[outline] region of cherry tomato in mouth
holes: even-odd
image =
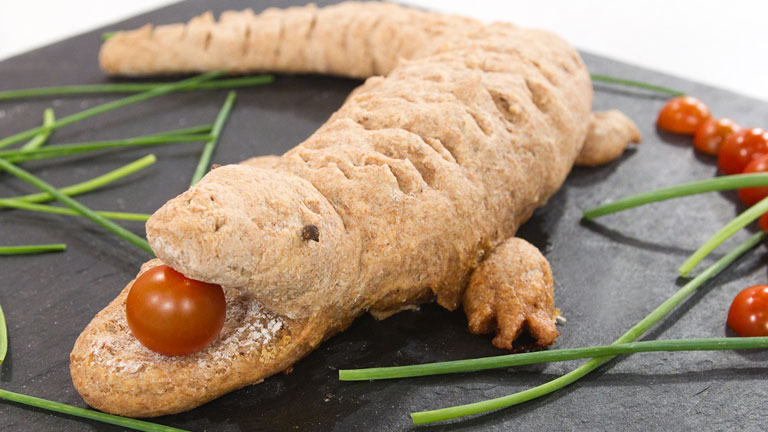
[[[730,119],[724,118],[718,118],[708,120],[698,127],[694,135],[693,145],[697,150],[710,155],[717,156],[724,140],[733,133],[741,129],[739,125]]]
[[[718,158],[718,168],[726,174],[737,174],[742,172],[750,162],[760,156],[768,153],[768,131],[760,128],[750,128],[741,130],[733,133],[724,140],[721,147]]]
[[[738,193],[741,200],[745,205],[752,206],[768,196],[768,186],[759,186],[757,187],[752,187],[739,189]],[[765,154],[751,161],[745,168],[743,174],[768,172],[768,154]]]
[[[693,97],[687,96],[672,98],[660,111],[657,120],[657,126],[662,129],[671,132],[690,135],[695,133],[698,128],[711,117],[711,113],[708,107],[701,101]]]
[[[166,265],[161,265],[145,272],[134,281],[126,301],[126,318],[131,331],[141,344],[153,351],[166,355],[175,356],[191,354],[202,350],[215,340],[224,324],[226,313],[226,300],[221,286],[188,278]]]
[[[734,299],[730,307],[727,320],[727,325],[739,335],[743,337],[768,336],[768,285],[756,285],[745,289],[738,294]]]

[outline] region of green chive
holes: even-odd
[[[94,420],[101,422],[120,426],[139,431],[152,432],[184,432],[184,430],[163,425],[109,414],[77,407],[61,403],[0,389],[0,399],[38,408],[82,418]]]
[[[583,217],[588,220],[616,212],[646,204],[684,196],[707,192],[737,189],[748,187],[768,186],[768,173],[754,173],[725,176],[682,184],[635,195],[584,211]],[[714,235],[691,256],[679,269],[679,273],[683,276],[687,276],[708,254],[738,231],[760,216],[768,210],[768,201],[763,200],[734,219]]]
[[[537,398],[555,391],[573,383],[613,358],[611,355],[592,359],[583,365],[567,374],[539,386],[506,396],[480,402],[428,411],[411,413],[414,424],[423,424],[437,422],[475,414],[479,414],[512,406]],[[764,238],[763,232],[754,235],[720,259],[685,285],[653,311],[614,342],[615,345],[634,341],[665,316],[681,302],[708,280],[715,276],[743,254],[759,244]]]
[[[764,213],[768,212],[768,196],[748,209],[732,220],[711,237],[681,265],[678,270],[681,276],[686,276],[711,252],[733,235],[753,221],[757,219]]]
[[[7,328],[4,314],[1,305],[0,308],[0,365],[2,365],[7,353],[8,345],[8,341]]]
[[[28,150],[32,150],[38,148],[44,144],[48,139],[52,132],[52,126],[55,122],[55,116],[54,111],[50,108],[46,108],[44,112],[43,130],[32,138],[32,139],[22,146],[21,149]]]
[[[155,155],[150,154],[117,169],[102,175],[86,181],[59,189],[59,192],[69,196],[74,196],[89,192],[98,189],[136,172],[155,163],[156,159]],[[36,203],[48,201],[54,199],[50,194],[44,192],[15,197],[10,199],[32,203]]]
[[[646,204],[695,194],[759,186],[768,186],[768,173],[755,173],[724,176],[686,183],[630,196],[596,207],[583,211],[583,217],[588,220]]]
[[[213,125],[209,124],[207,125],[202,125],[179,129],[162,132],[143,136],[144,137],[152,137],[174,135],[178,136],[181,135],[209,134],[211,132]]]
[[[158,82],[150,83],[119,83],[88,85],[74,85],[24,89],[4,91],[0,92],[0,100],[6,100],[22,98],[69,95],[96,94],[135,93],[153,90],[160,87],[168,85],[168,83]],[[188,91],[227,89],[247,87],[268,84],[274,82],[274,75],[258,75],[254,76],[214,80],[193,85],[179,90]]]
[[[624,86],[640,88],[668,94],[672,96],[682,96],[686,93],[664,87],[642,82],[630,80],[599,74],[590,74],[592,81],[596,81],[615,84],[619,84]]]
[[[215,121],[211,134],[213,137],[205,143],[200,159],[191,180],[190,187],[194,186],[205,174],[209,170],[211,157],[220,137],[224,125],[228,118],[236,98],[236,92],[230,91]]]
[[[221,75],[224,71],[215,71],[196,76],[185,80],[160,86],[148,91],[130,96],[103,104],[56,120],[49,128],[56,129],[96,115],[128,105],[149,99],[195,85],[204,81],[208,81]],[[25,139],[29,139],[43,130],[43,126],[39,126],[16,134],[0,140],[0,148],[6,147]]]
[[[16,163],[60,157],[70,156],[99,150],[103,150],[126,147],[147,146],[153,146],[174,143],[197,142],[210,140],[212,135],[165,135],[133,138],[118,140],[100,141],[66,144],[45,147],[32,150],[10,150],[0,151],[0,157],[12,163]]]
[[[66,250],[66,244],[44,244],[42,245],[33,245],[11,246],[0,246],[0,255],[32,254]]]
[[[359,381],[403,378],[476,371],[533,364],[565,361],[637,353],[667,351],[700,351],[753,349],[768,348],[768,337],[749,337],[745,338],[710,338],[649,341],[589,347],[562,349],[452,361],[406,366],[343,370],[339,370],[339,380],[344,381]]]
[[[80,213],[68,208],[37,204],[5,198],[0,198],[0,207],[5,207],[32,211],[73,216],[82,216]],[[139,221],[147,221],[152,215],[140,213],[131,213],[107,211],[96,211],[94,212],[108,219],[116,220]]]
[[[153,255],[153,252],[147,241],[122,227],[107,219],[61,192],[49,184],[35,176],[5,160],[0,157],[0,168],[26,182],[49,194],[62,203],[113,233]]]

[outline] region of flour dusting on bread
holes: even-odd
[[[103,317],[110,323],[105,327],[108,331],[91,340],[92,361],[103,364],[116,373],[138,373],[144,370],[148,364],[196,364],[202,369],[217,367],[249,351],[259,350],[271,343],[283,326],[281,319],[262,307],[245,294],[235,289],[226,288],[225,293],[227,300],[227,317],[223,328],[217,339],[203,351],[185,356],[168,356],[156,353],[146,348],[131,334],[126,322],[124,308],[117,308],[111,311],[113,316],[107,315]]]

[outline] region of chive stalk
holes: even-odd
[[[66,250],[66,245],[61,243],[57,244],[28,245],[14,246],[0,246],[0,255],[32,254]]]
[[[44,144],[48,139],[52,132],[52,126],[55,122],[55,116],[54,112],[51,108],[47,108],[44,110],[43,121],[43,130],[32,138],[32,139],[22,146],[21,149],[28,150],[32,150],[38,148]]]
[[[126,147],[149,146],[153,146],[174,143],[197,142],[210,140],[211,135],[203,134],[196,135],[165,135],[133,138],[117,140],[97,141],[49,146],[32,150],[25,150],[21,149],[0,151],[0,157],[12,163],[18,163],[53,158],[71,156],[95,151]]]
[[[623,85],[624,86],[640,88],[663,93],[673,96],[682,96],[686,93],[664,87],[637,81],[614,77],[606,75],[596,74],[590,74],[592,81]]]
[[[7,328],[5,318],[2,307],[0,305],[0,364],[1,366],[6,356],[8,347],[8,343]]]
[[[23,98],[72,95],[97,94],[135,93],[153,90],[160,87],[168,85],[168,83],[158,82],[148,83],[118,83],[87,85],[72,85],[0,91],[0,100],[9,100]],[[211,90],[239,88],[268,84],[274,81],[274,75],[259,75],[253,76],[225,79],[220,79],[204,82],[180,89],[178,91],[188,91]]]
[[[469,404],[422,412],[415,412],[411,414],[414,424],[423,424],[443,421],[460,417],[502,409],[534,399],[558,390],[578,380],[600,366],[611,360],[613,356],[593,358],[578,368],[564,375],[546,383],[524,391],[493,399]],[[719,273],[743,254],[759,244],[764,238],[764,233],[757,233],[735,248],[682,287],[653,311],[615,341],[614,345],[622,344],[634,341],[665,316],[681,302],[707,281]]]
[[[149,253],[153,255],[153,251],[146,240],[109,220],[102,216],[61,192],[54,187],[26,171],[1,158],[0,159],[0,168],[26,182],[49,194],[62,203],[86,217],[95,223]]]
[[[737,216],[711,237],[698,249],[679,267],[678,271],[681,276],[686,276],[711,252],[733,235],[753,221],[757,219],[764,213],[768,212],[768,196]]]
[[[79,212],[66,208],[32,203],[6,198],[0,198],[0,208],[4,207],[25,210],[62,215],[77,216],[82,216]],[[142,213],[132,213],[109,211],[96,211],[94,212],[108,219],[116,220],[137,221],[147,221],[151,215]]]
[[[236,98],[236,93],[230,90],[223,105],[218,114],[211,131],[212,138],[205,143],[200,159],[191,179],[190,187],[194,186],[205,174],[209,170],[211,157],[220,137],[224,125],[228,118]]]
[[[667,351],[701,351],[753,349],[768,348],[768,337],[748,337],[744,338],[708,338],[648,341],[588,347],[562,349],[452,361],[406,366],[343,370],[339,370],[339,381],[360,381],[403,378],[478,371],[492,369],[542,363],[569,361],[578,359],[593,358],[626,354]]]
[[[686,183],[633,195],[593,208],[583,211],[583,217],[588,220],[650,203],[702,193],[760,186],[768,186],[768,173],[753,173],[724,176]]]
[[[151,165],[155,163],[157,159],[154,154],[150,154],[119,168],[89,180],[59,189],[59,192],[69,196],[74,196],[86,193],[101,188]],[[38,203],[48,201],[55,198],[46,192],[42,192],[10,198],[16,200],[31,203]]]
[[[192,86],[203,82],[208,81],[221,75],[224,71],[215,71],[206,73],[184,80],[156,87],[151,90],[106,103],[56,120],[49,128],[56,129],[76,122],[91,117],[131,104],[146,100]],[[43,126],[39,126],[34,128],[15,134],[0,140],[0,148],[6,147],[13,144],[32,137],[43,130]]]
[[[163,425],[104,413],[77,407],[36,397],[21,394],[1,389],[0,390],[0,398],[12,402],[73,416],[125,427],[133,430],[149,432],[184,432],[184,430]]]
[[[147,137],[182,135],[190,135],[205,134],[209,134],[213,126],[211,123],[207,125],[202,125],[172,130],[151,134],[138,137],[136,138]]]

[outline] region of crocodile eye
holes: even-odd
[[[310,225],[306,225],[302,228],[301,235],[302,240],[306,241],[311,240],[319,242],[319,231],[318,227],[312,224],[308,224]]]

